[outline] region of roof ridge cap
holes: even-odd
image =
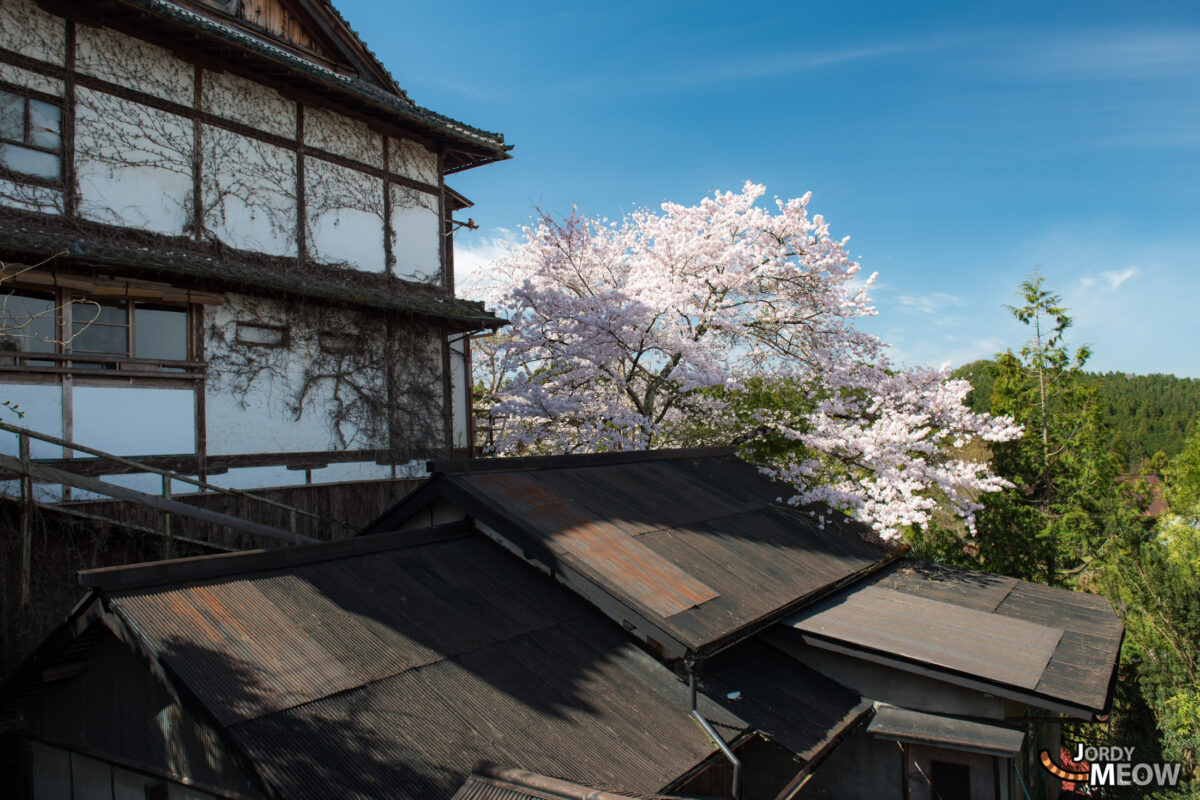
[[[400,531],[281,548],[244,551],[82,570],[77,573],[81,586],[103,592],[112,593],[146,589],[159,586],[216,579],[307,564],[355,557],[388,550],[412,548],[459,538],[473,533],[473,527],[464,521],[429,528]]]
[[[481,472],[500,472],[529,471],[570,467],[602,466],[690,458],[707,458],[736,456],[736,448],[729,446],[711,446],[706,447],[608,452],[602,453],[579,453],[537,456],[477,458],[434,460],[427,462],[427,470],[432,474],[457,474]]]

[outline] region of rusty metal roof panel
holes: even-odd
[[[797,613],[784,623],[806,634],[842,646],[907,658],[914,663],[987,681],[1026,693],[1034,702],[1039,698],[1093,714],[1105,712],[1111,700],[1123,628],[1106,598],[950,566],[903,560],[836,594],[820,605]]]
[[[451,796],[477,757],[519,764],[546,773],[643,794],[659,791],[713,756],[713,745],[688,717],[688,687],[586,602],[509,555],[484,536],[458,529],[396,533],[299,549],[174,562],[155,570],[132,566],[131,576],[101,575],[123,590],[101,594],[106,605],[239,746],[266,783],[287,797],[325,797],[334,785],[344,797],[406,797]],[[778,722],[759,705],[735,703],[699,693],[700,710],[730,742],[765,724],[774,732]],[[792,675],[777,675],[763,685],[765,670],[747,694],[773,691],[771,681],[792,681]],[[738,663],[753,674],[759,655],[747,649]],[[834,723],[816,716],[803,725]]]
[[[875,586],[858,587],[790,617],[786,623],[798,631],[832,641],[849,641],[866,650],[1030,690],[1035,689],[1063,634],[1063,630],[967,608]]]
[[[119,596],[112,603],[118,613],[202,699],[219,722],[226,725],[268,714],[331,694],[359,687],[363,682],[304,631],[300,629],[248,579],[212,582],[178,589],[156,590]],[[251,693],[244,689],[249,683],[257,688]]]
[[[615,792],[593,786],[588,786],[530,772],[522,769],[504,766],[483,760],[477,763],[471,774],[451,800],[669,800],[669,796]]]
[[[739,639],[793,607],[859,574],[873,570],[893,555],[868,529],[816,508],[798,512],[776,502],[789,491],[730,453],[611,454],[531,459],[497,459],[489,464],[466,464],[431,481],[363,532],[374,533],[399,524],[438,492],[457,503],[515,548],[555,570],[569,569],[694,653],[709,654]]]

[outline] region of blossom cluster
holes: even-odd
[[[498,363],[504,378],[494,411],[508,420],[498,447],[503,452],[565,452],[678,446],[735,439],[740,435],[724,397],[755,375],[809,386],[809,403],[757,419],[759,425],[796,443],[792,454],[770,468],[797,488],[793,503],[824,501],[893,536],[907,526],[925,524],[939,501],[970,522],[978,493],[1000,489],[1005,484],[983,465],[952,455],[972,437],[1000,442],[1020,434],[1010,420],[971,413],[963,404],[966,382],[948,380],[945,370],[895,369],[886,358],[886,344],[854,327],[856,321],[875,312],[866,295],[876,276],[862,278],[842,239],[834,239],[823,216],[809,214],[810,195],[764,206],[764,187],[748,182],[740,193],[719,193],[692,206],[664,203],[660,213],[641,211],[621,220],[543,217],[494,269],[503,278],[490,298],[512,322]]]

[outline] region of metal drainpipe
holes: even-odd
[[[733,769],[731,796],[734,800],[740,800],[741,794],[741,781],[742,763],[722,738],[705,718],[698,709],[697,701],[696,670],[695,662],[688,661],[687,665],[691,700],[691,708],[689,715],[701,728],[712,742],[731,764]]]

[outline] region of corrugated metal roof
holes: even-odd
[[[485,761],[481,761],[451,800],[647,800],[670,797],[665,795],[644,795],[615,792],[562,780],[511,767],[506,767]]]
[[[1092,713],[1102,713],[1108,708],[1124,629],[1106,598],[943,565],[904,560],[831,597],[786,619],[785,624],[816,644],[824,642],[1001,686]]]
[[[603,615],[464,525],[270,551],[90,572],[83,579],[100,591],[107,606],[222,727],[269,784],[286,797],[324,798],[334,786],[343,797],[450,797],[478,757],[518,764],[541,773],[642,794],[657,792],[714,755],[712,744],[688,716],[689,688]],[[762,726],[787,746],[826,741],[849,724],[833,696],[855,707],[862,699],[814,673],[797,691],[820,694],[819,711],[788,719],[775,696],[786,697],[798,672],[774,674],[764,654],[749,648],[738,657],[733,674],[751,703],[700,693],[700,710],[730,742]]]
[[[441,472],[363,531],[368,534],[395,529],[438,496],[459,505],[509,544],[561,576],[567,570],[627,609],[663,634],[655,640],[679,643],[680,653],[709,654],[753,633],[797,605],[879,565],[893,554],[868,529],[822,509],[796,511],[775,501],[789,491],[728,451],[695,453],[678,451],[523,459],[495,459],[488,462],[433,464]]]
[[[834,740],[865,719],[871,712],[872,702],[800,663],[795,659],[756,638],[725,651],[703,664],[699,685],[712,697],[723,698],[727,706],[746,718],[755,720],[756,728],[795,754],[799,762],[808,762],[825,750]]]

